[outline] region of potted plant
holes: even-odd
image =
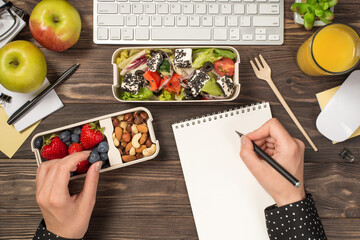
[[[294,20],[296,23],[304,25],[305,29],[308,30],[312,29],[313,26],[322,26],[332,22],[334,18],[334,7],[338,2],[338,0],[296,0],[296,2],[291,6],[291,10],[294,11]]]

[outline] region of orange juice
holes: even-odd
[[[304,43],[300,47],[297,54],[297,61],[299,66],[304,73],[311,76],[332,75],[344,74],[354,69],[359,62],[360,56],[360,38],[358,34],[354,29],[347,25],[341,24],[329,24],[319,30]]]

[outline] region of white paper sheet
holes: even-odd
[[[64,106],[60,99],[56,94],[55,90],[53,90],[48,94],[39,102],[29,110],[19,119],[13,124],[18,132],[22,131],[36,122],[44,118]],[[0,84],[0,92],[8,95],[12,97],[11,103],[7,103],[3,105],[4,109],[9,117],[25,103],[30,100],[34,98],[43,90],[47,87],[50,83],[46,77],[41,88],[37,90],[30,93],[17,93],[9,91]]]
[[[264,213],[264,209],[268,206],[274,204],[273,199],[266,193],[247,168],[239,156],[241,144],[240,137],[236,134],[235,130],[245,134],[256,129],[271,118],[270,106],[267,102],[244,109],[244,113],[240,110],[236,110],[226,113],[217,114],[173,125],[173,129],[193,213],[198,235],[200,240],[268,240]]]

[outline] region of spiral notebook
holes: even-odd
[[[183,171],[197,231],[200,240],[268,240],[265,221],[264,210],[267,206],[274,204],[273,199],[266,193],[247,168],[239,156],[241,141],[235,130],[245,134],[258,128],[272,117],[269,103],[259,103],[257,104],[180,122],[172,125]]]

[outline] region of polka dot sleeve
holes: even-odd
[[[36,232],[33,238],[33,240],[84,240],[85,238],[85,237],[81,239],[71,239],[63,238],[52,233],[46,229],[46,226],[44,220],[42,220],[38,227]]]
[[[270,240],[292,240],[296,239],[317,240],[326,240],[327,238],[324,231],[320,218],[319,218],[315,204],[310,194],[309,193],[304,200],[280,207],[274,205],[267,208],[265,210],[266,221],[267,229]]]

